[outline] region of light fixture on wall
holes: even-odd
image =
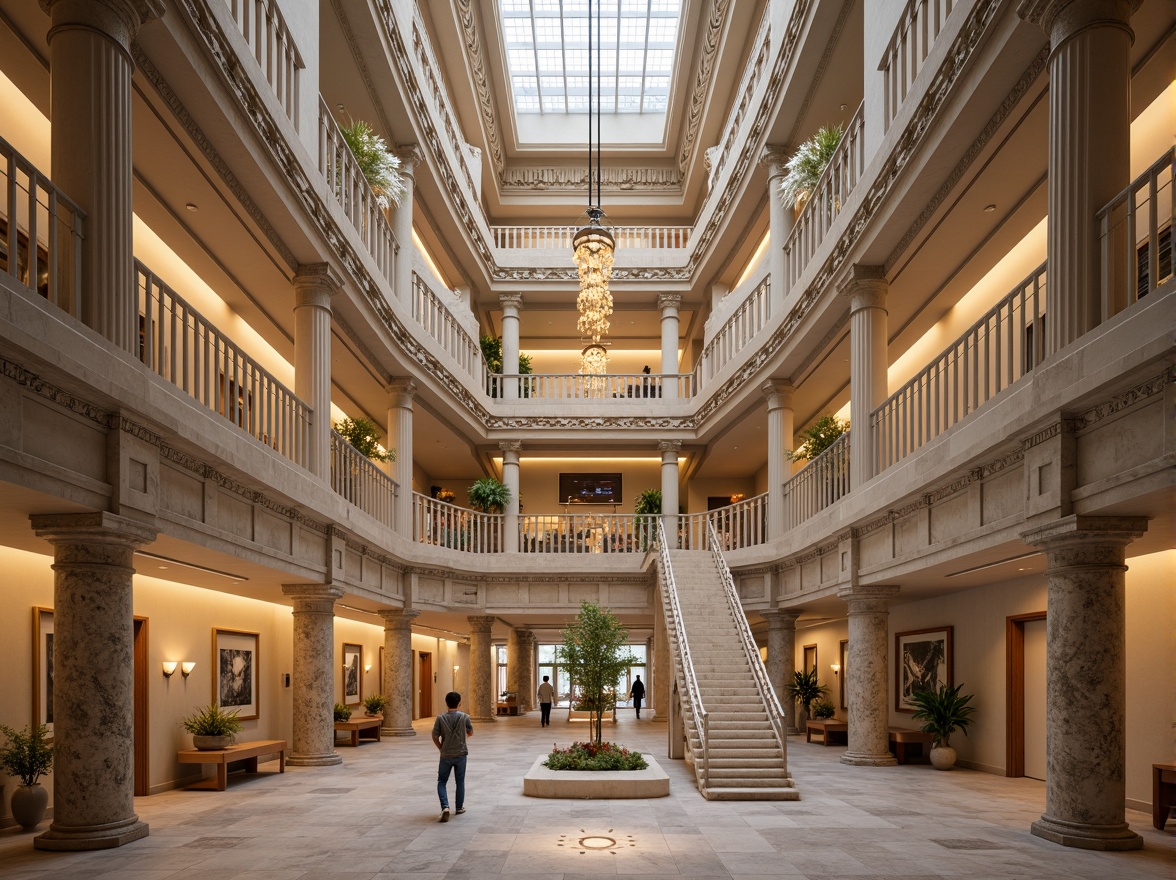
[[[841,668],[839,664],[831,664],[831,668],[835,676],[838,676]]]
[[[372,664],[370,663],[366,664],[365,663],[364,669],[365,673],[371,672]]]
[[[178,665],[178,661],[162,661],[162,670],[165,678],[170,678],[175,672]]]
[[[187,678],[192,672],[196,664],[194,661],[183,661],[181,664],[181,672],[184,678]]]

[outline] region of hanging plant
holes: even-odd
[[[809,198],[837,149],[844,133],[843,125],[828,127],[822,127],[810,138],[801,144],[786,166],[786,173],[780,185],[780,192],[786,204],[792,204],[798,211]]]
[[[850,424],[848,420],[843,420],[831,415],[826,415],[817,420],[813,425],[801,434],[806,440],[796,449],[784,454],[793,461],[812,460],[831,446],[835,441],[849,430]]]
[[[355,159],[360,172],[374,191],[381,209],[399,205],[407,190],[400,169],[401,163],[399,158],[389,152],[386,142],[369,124],[361,120],[356,120],[350,125],[341,127],[340,132]]]
[[[379,442],[378,428],[374,422],[366,418],[351,419],[351,417],[333,423],[334,430],[359,452],[372,461],[381,462],[396,461],[395,450],[385,450]]]
[[[510,491],[503,483],[492,477],[485,477],[474,482],[468,489],[468,495],[471,506],[477,510],[488,513],[501,513],[509,501]]]

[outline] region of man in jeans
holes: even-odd
[[[444,699],[448,708],[446,713],[437,716],[432,731],[432,739],[440,753],[437,788],[441,809],[440,822],[449,822],[450,814],[446,788],[451,770],[455,771],[456,783],[456,815],[464,813],[464,788],[467,753],[466,739],[474,735],[469,715],[457,710],[462,700],[458,692],[449,692]]]

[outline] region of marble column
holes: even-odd
[[[312,409],[306,460],[306,468],[317,477],[329,479],[331,427],[331,299],[343,285],[340,278],[327,262],[300,266],[294,276],[295,304],[295,394]]]
[[[499,301],[503,311],[502,328],[502,348],[503,398],[513,400],[519,397],[519,379],[505,377],[518,375],[519,369],[520,343],[520,311],[522,307],[522,294],[500,294]]]
[[[770,379],[760,387],[767,401],[768,484],[767,533],[770,540],[783,537],[787,526],[783,499],[783,484],[791,475],[789,454],[794,436],[793,386],[785,380]]]
[[[769,267],[773,310],[782,304],[789,288],[786,276],[785,245],[794,225],[795,219],[793,205],[785,203],[780,191],[780,185],[786,173],[786,164],[791,155],[783,145],[767,145],[759,161],[766,166],[768,171],[769,233]]]
[[[424,154],[417,144],[398,145],[392,152],[401,162],[400,170],[406,191],[399,204],[389,211],[390,224],[396,240],[397,250],[393,279],[396,297],[406,309],[411,309],[414,243],[412,239],[413,219],[413,209],[415,198],[415,168],[424,161]]]
[[[662,524],[671,549],[676,549],[677,543],[679,499],[679,479],[678,456],[681,446],[681,441],[659,441],[658,446],[661,458]]]
[[[663,399],[676,399],[678,395],[678,383],[676,377],[679,372],[679,311],[682,297],[678,294],[663,293],[658,296],[658,307],[661,313],[661,356],[662,390],[661,395]]]
[[[850,301],[851,379],[850,489],[856,490],[874,476],[874,449],[870,419],[872,412],[885,401],[887,394],[887,312],[885,306],[888,285],[881,267],[854,265],[850,282],[841,291]]]
[[[419,615],[420,611],[407,609],[386,609],[379,612],[384,622],[385,641],[383,678],[385,685],[385,692],[390,701],[381,726],[381,734],[387,736],[416,736],[416,731],[412,728],[414,693],[413,681],[414,667],[411,640],[411,622]]]
[[[794,610],[771,610],[760,612],[768,622],[767,671],[769,679],[783,708],[787,732],[791,734],[804,733],[797,725],[797,709],[795,700],[788,696],[788,686],[793,680],[795,669],[795,643],[796,621],[801,612]]]
[[[1130,50],[1134,37],[1130,24],[1131,13],[1140,5],[1139,0],[1022,0],[1016,12],[1023,18],[1040,26],[1049,36],[1049,129],[1047,257],[1050,281],[1046,293],[1047,354],[1058,351],[1093,328],[1101,321],[1100,244],[1097,212],[1130,182]]]
[[[80,0],[45,0],[40,4],[49,14],[51,156],[53,182],[86,213],[80,268],[82,295],[77,314],[83,322],[123,350],[138,355],[138,299],[133,262],[132,155],[132,77],[134,65],[129,51],[142,24],[163,15],[164,5],[158,0],[105,0],[91,3]]]
[[[503,513],[504,550],[509,553],[516,553],[520,551],[519,520],[519,510],[520,506],[519,493],[520,481],[519,458],[522,447],[521,440],[499,441],[499,448],[503,454],[503,482],[509,492],[509,497]]]
[[[900,589],[896,586],[875,586],[844,591],[838,594],[848,606],[848,656],[847,660],[848,748],[841,759],[842,763],[861,766],[888,766],[897,763],[888,746],[888,728],[891,681],[888,660],[888,602]]]
[[[507,651],[507,689],[515,694],[519,715],[525,714],[524,703],[524,694],[528,685],[526,669],[528,665],[527,648],[529,641],[529,635],[526,630],[519,628],[513,628],[508,632]]]
[[[518,695],[519,710],[520,714],[526,714],[534,708],[534,697],[537,686],[535,682],[535,636],[530,630],[522,629],[520,639],[520,650],[521,658],[520,677]]]
[[[287,763],[296,766],[322,766],[338,764],[343,760],[334,750],[333,708],[335,701],[336,664],[334,642],[334,602],[343,596],[343,590],[332,585],[309,584],[291,584],[282,586],[283,594],[293,600],[293,736]]]
[[[1125,702],[1125,547],[1147,531],[1147,518],[1071,516],[1022,532],[1022,540],[1046,554],[1047,608],[1046,705],[1046,811],[1030,828],[1034,835],[1062,845],[1095,850],[1125,850],[1141,848],[1143,839],[1129,828],[1125,820],[1126,707]]]
[[[668,722],[670,717],[671,700],[674,678],[673,663],[663,602],[659,590],[655,594],[652,669],[648,677],[647,694],[653,694],[652,711],[652,720],[661,723]]]
[[[494,616],[469,616],[467,619],[471,627],[470,642],[470,659],[469,694],[463,696],[466,710],[473,720],[479,722],[495,722],[495,701],[491,647],[491,636]]]
[[[385,388],[388,403],[387,416],[388,450],[394,451],[393,474],[398,489],[395,501],[395,520],[397,533],[411,541],[414,537],[413,530],[413,400],[419,388],[411,378],[396,378]]]
[[[54,546],[54,686],[52,700],[55,748],[53,769],[54,813],[49,830],[34,839],[35,849],[69,851],[102,849],[120,846],[148,835],[148,827],[134,812],[134,725],[133,553],[155,539],[156,531],[139,522],[104,512],[34,515],[29,518],[36,535]]]

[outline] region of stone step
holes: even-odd
[[[762,747],[726,748],[715,748],[713,739],[710,751],[712,766],[717,762],[737,759],[743,763],[750,759],[758,762],[763,761],[780,760],[780,749],[774,743],[770,746],[766,744]]]
[[[743,730],[750,731],[772,731],[773,727],[766,717],[763,721],[749,720],[717,720],[712,717],[709,723],[710,733],[713,738],[717,734],[721,734],[724,739],[730,738],[731,733]]]
[[[800,799],[799,792],[793,787],[708,787],[702,790],[703,796],[709,800],[754,801],[796,801]]]
[[[709,780],[700,768],[699,775],[707,788],[753,787],[776,787],[788,785],[792,780],[783,770],[779,771],[779,775],[771,776],[744,776],[738,775],[739,771],[720,771],[721,775],[711,774]]]
[[[709,766],[711,771],[717,778],[729,776],[731,772],[747,772],[750,777],[759,777],[766,774],[760,771],[773,771],[767,775],[772,775],[777,771],[784,774],[784,767],[778,750],[773,754],[767,750],[762,750],[751,760],[746,756],[717,756],[712,748],[710,755]]]
[[[779,746],[772,731],[751,731],[749,736],[743,737],[736,737],[727,732],[721,737],[715,737],[713,730],[709,745],[713,751],[742,751],[746,750],[759,751],[767,749],[779,753]]]

